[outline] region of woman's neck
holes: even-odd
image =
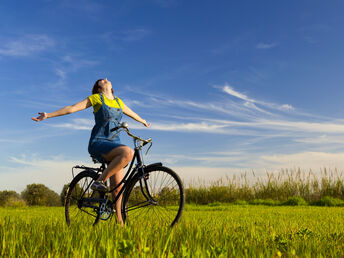
[[[107,98],[113,100],[114,98],[113,93],[110,91],[102,91],[101,93]]]

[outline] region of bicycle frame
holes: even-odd
[[[127,189],[128,183],[132,180],[135,175],[139,175],[140,177],[144,177],[144,165],[141,157],[141,153],[142,145],[138,145],[136,140],[134,138],[134,155],[132,159],[126,174],[122,180],[114,187],[106,193],[111,193],[123,184],[123,186],[115,197],[111,202],[115,204],[123,192]],[[142,194],[144,195],[147,200],[151,200],[153,204],[156,201],[152,197],[149,192],[148,186],[146,182],[144,187],[146,191],[146,194],[143,188],[141,181],[140,180],[140,185]],[[83,201],[93,203],[95,202],[100,203],[104,201],[104,199],[107,203],[108,199],[93,198],[82,198]],[[80,167],[76,168],[84,168],[92,170],[96,170],[98,173],[104,171],[106,167],[104,162],[100,168]],[[137,161],[135,167],[133,168],[134,163],[135,159]],[[160,163],[150,164],[153,165],[163,165]],[[89,205],[85,205],[89,207],[94,207]],[[91,182],[88,187],[90,188]]]

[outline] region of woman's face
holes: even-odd
[[[106,80],[108,79],[106,78],[98,82],[98,85],[102,88],[100,89],[105,90],[112,89],[112,85],[110,81]]]

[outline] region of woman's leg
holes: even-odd
[[[124,176],[124,172],[123,168],[133,159],[134,151],[130,147],[126,146],[121,146],[112,150],[108,153],[103,156],[106,161],[110,161],[107,167],[97,180],[97,181],[101,181],[105,182],[106,180],[110,178],[110,184],[111,188],[115,187],[116,185],[120,183]],[[121,214],[121,206],[122,196],[120,196],[115,205],[116,212],[118,221],[123,227],[123,222]],[[115,190],[115,194],[119,193],[121,186]],[[113,194],[113,200],[114,198],[114,192]]]
[[[103,155],[103,156],[106,161],[110,161],[110,162],[107,167],[102,174],[97,180],[98,181],[104,181],[104,182],[126,166],[132,159],[134,154],[134,152],[130,147],[126,146],[121,146],[114,149],[113,149],[108,153]]]
[[[114,176],[110,177],[110,188],[112,189],[120,183],[124,176],[124,169],[119,170]],[[117,216],[118,221],[123,227],[123,222],[121,212],[121,208],[122,196],[121,194],[115,204],[115,208]],[[118,194],[122,188],[122,185],[112,192],[112,199],[115,200],[115,198]]]

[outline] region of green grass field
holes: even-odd
[[[20,208],[0,208],[0,257],[139,257],[246,257],[311,256],[342,257],[344,253],[344,207],[312,207],[308,206],[286,207],[277,207],[242,205],[196,206],[187,204],[181,222],[172,229],[164,229],[153,221],[146,225],[142,224],[138,225],[132,224],[121,228],[112,221],[102,222],[96,227],[91,227],[81,223],[67,227],[64,220],[64,208],[60,207],[54,208],[34,207]]]

